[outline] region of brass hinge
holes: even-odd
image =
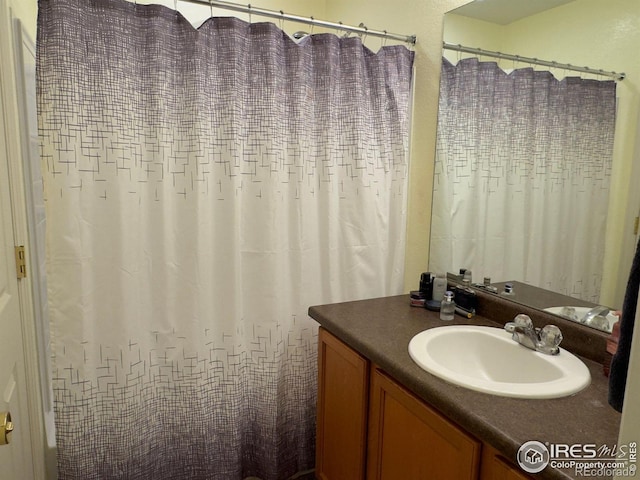
[[[27,276],[26,264],[25,251],[25,246],[15,246],[15,250],[16,272],[18,280]]]
[[[634,226],[634,235],[638,235],[639,225],[640,227],[640,217],[636,217],[635,219]]]

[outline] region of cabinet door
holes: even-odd
[[[532,480],[532,477],[511,464],[507,461],[494,449],[488,445],[483,445],[481,475],[481,480]]]
[[[443,417],[374,366],[371,376],[371,386],[367,473],[367,480],[432,479],[478,479],[479,465],[481,447],[480,443]]]
[[[369,366],[367,360],[322,328],[319,332],[319,349],[318,358],[319,373],[316,454],[316,477],[320,480],[364,480],[365,468],[366,438],[369,385]]]

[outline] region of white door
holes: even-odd
[[[9,180],[9,171],[7,147],[5,107],[2,96],[3,89],[0,87],[0,412],[10,412],[14,429],[10,436],[10,443],[3,444],[4,432],[0,430],[0,480],[29,480],[34,479],[26,389],[26,374],[24,358],[20,301],[18,295],[18,285],[14,247],[14,231]],[[0,61],[3,69],[7,62],[6,49],[11,47],[6,45],[0,45]],[[5,2],[0,0],[0,17],[4,17],[7,12]],[[7,25],[6,18],[0,18],[0,25]]]
[[[0,446],[0,480],[27,480],[33,478],[29,434],[30,430],[27,409],[26,387],[20,311],[13,239],[13,230],[8,177],[9,179],[3,120],[0,131],[0,412],[10,412],[14,430],[10,435],[10,443]],[[3,432],[0,431],[0,445],[4,442]]]

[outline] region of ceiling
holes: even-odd
[[[505,25],[528,16],[569,3],[576,0],[476,0],[450,12],[457,14],[498,24]]]

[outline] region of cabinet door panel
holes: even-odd
[[[367,360],[322,328],[319,332],[319,373],[316,460],[316,477],[321,480],[364,480],[367,425],[367,417],[369,386],[369,366]]]
[[[443,417],[379,370],[373,367],[371,377],[371,390],[367,471],[367,480],[430,479],[477,479],[479,473],[480,443]]]
[[[483,447],[481,470],[481,480],[532,480],[532,477],[511,464],[506,460],[493,448],[486,444]]]

